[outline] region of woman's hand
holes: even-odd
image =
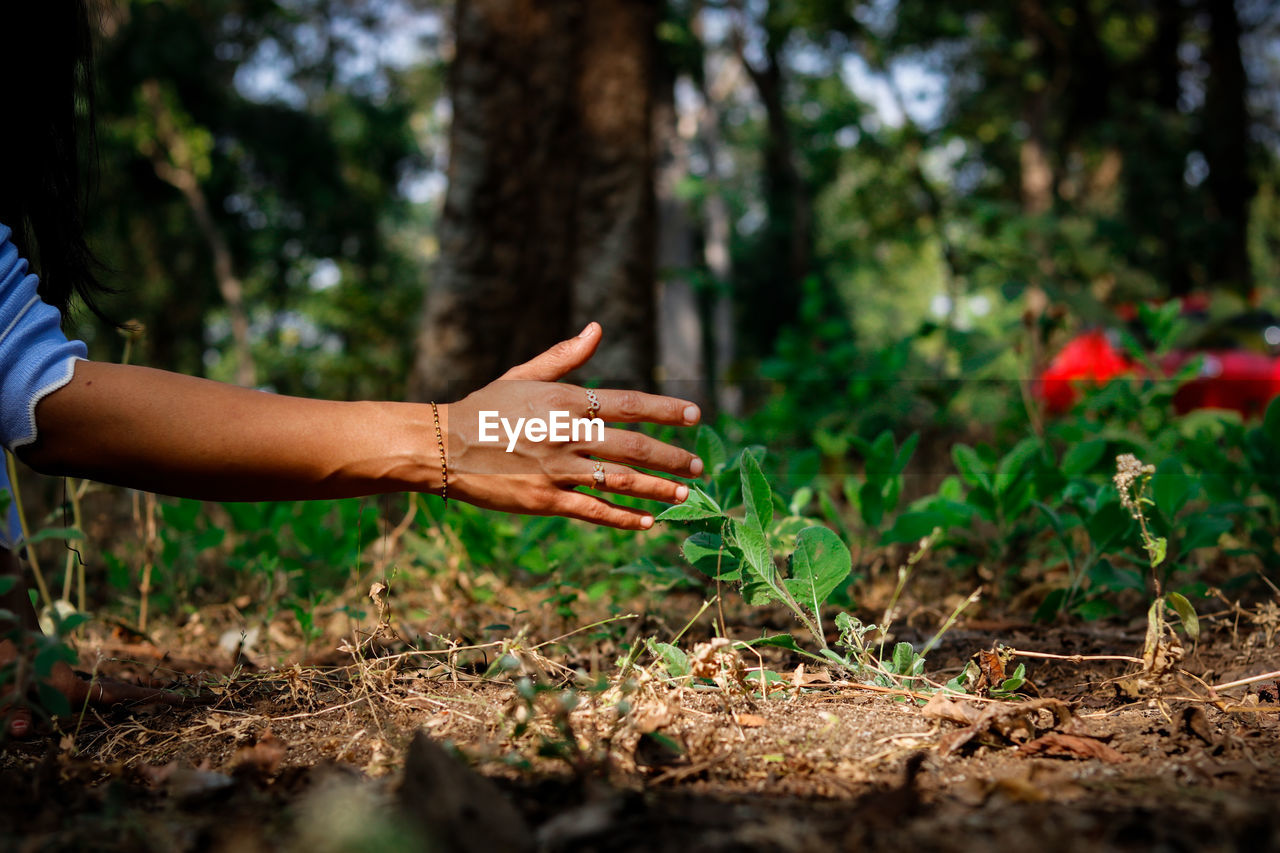
[[[278,500],[334,498],[402,491],[439,492],[442,477],[431,406],[415,403],[322,401],[270,394],[142,367],[78,361],[72,380],[37,404],[38,441],[21,449],[23,461],[45,473],[79,476],[165,494],[209,500]],[[687,487],[635,469],[640,467],[687,477],[700,476],[703,464],[690,453],[632,431],[603,428],[603,437],[535,441],[522,434],[507,453],[509,439],[499,424],[495,441],[481,442],[480,412],[516,425],[520,418],[586,418],[591,402],[587,390],[555,381],[588,361],[600,342],[601,328],[592,322],[579,337],[560,344],[457,403],[437,407],[448,453],[448,495],[484,507],[531,514],[562,515],[626,529],[645,529],[654,523],[650,513],[616,506],[578,487],[669,502],[684,501]],[[628,391],[595,390],[602,421],[694,425],[700,417],[696,406],[686,401]],[[602,466],[603,483],[595,478],[597,462]]]
[[[585,488],[671,503],[683,502],[689,492],[686,486],[635,469],[647,468],[688,478],[702,474],[703,462],[691,453],[633,431],[609,428],[579,429],[576,441],[569,421],[591,417],[592,399],[584,388],[555,381],[589,361],[603,336],[599,325],[592,322],[578,337],[560,343],[460,401],[440,408],[442,428],[447,432],[448,495],[485,508],[537,515],[561,515],[624,529],[645,529],[653,525],[652,513],[618,506],[577,489]],[[630,391],[595,390],[599,418],[606,422],[644,422],[682,426],[695,425],[701,416],[697,406],[688,401]],[[531,436],[522,429],[534,418],[550,424],[553,412],[561,413],[562,429],[537,441],[537,428]],[[489,428],[482,433],[482,415]],[[598,464],[603,481],[596,477]]]

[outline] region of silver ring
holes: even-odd
[[[593,479],[597,488],[603,487],[606,478],[603,463],[598,460],[594,462],[593,471]]]
[[[600,409],[600,402],[594,390],[590,389],[585,389],[589,405],[588,404],[587,415],[588,419],[593,419],[597,417]]]

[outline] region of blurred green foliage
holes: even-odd
[[[1254,303],[1273,306],[1280,269],[1280,126],[1276,114],[1278,14],[1263,2],[1236,3],[1237,51],[1250,82],[1243,119],[1223,111],[1224,50],[1211,13],[1193,4],[1119,0],[995,2],[972,0],[803,0],[739,5],[670,0],[657,37],[686,101],[708,108],[712,78],[728,62],[748,66],[714,108],[716,149],[699,136],[680,190],[702,232],[714,196],[729,207],[729,278],[720,282],[701,260],[686,271],[704,298],[730,294],[739,348],[729,376],[743,388],[748,410],[696,439],[708,467],[707,493],[724,508],[741,503],[740,450],[756,447],[777,517],[822,520],[853,550],[850,578],[864,576],[877,549],[905,547],[941,527],[940,558],[957,577],[983,576],[1007,594],[1045,582],[1039,613],[1098,617],[1130,607],[1146,583],[1132,525],[1109,482],[1116,454],[1130,452],[1155,465],[1153,526],[1170,541],[1165,580],[1193,593],[1217,554],[1275,573],[1280,500],[1276,407],[1260,425],[1221,413],[1173,414],[1171,383],[1137,379],[1089,391],[1069,415],[1047,422],[1027,384],[1063,336],[1084,324],[1115,323],[1115,307],[1202,289],[1213,294],[1211,320]],[[421,188],[441,181],[449,47],[442,8],[433,3],[219,0],[205,3],[120,1],[109,17],[100,52],[102,178],[93,241],[125,291],[115,309],[147,326],[136,361],[225,379],[233,376],[229,312],[219,296],[210,247],[187,198],[158,174],[158,102],[176,130],[244,287],[258,383],[283,392],[351,398],[401,396],[429,268],[438,200]],[[353,556],[378,533],[377,511],[355,504],[205,508],[183,502],[165,504],[162,602],[173,606],[222,579],[199,568],[211,559],[272,591],[262,600],[307,607],[350,581]],[[448,532],[406,540],[425,566],[456,557],[466,569],[498,571],[545,588],[547,604],[569,615],[580,596],[618,598],[707,581],[681,561],[674,532],[633,537],[554,519],[515,519],[422,498],[425,515]],[[1147,347],[1159,355],[1191,334],[1167,308],[1143,311]],[[403,61],[375,48],[404,26],[402,13],[427,21],[420,52]],[[118,358],[124,343],[110,331],[81,326],[97,357]],[[790,554],[795,529],[769,542]],[[1224,152],[1221,140],[1244,133],[1240,150]],[[830,599],[854,604],[845,581]],[[137,583],[121,558],[116,580]],[[1244,259],[1230,255],[1243,234]]]

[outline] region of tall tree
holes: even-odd
[[[592,372],[616,382],[647,388],[653,383],[655,226],[651,121],[658,4],[644,0],[593,0],[589,3],[566,3],[555,0],[458,0],[455,21],[456,50],[449,87],[453,113],[447,194],[440,229],[441,256],[426,303],[410,390],[415,399],[455,397],[477,387],[594,319],[606,326],[605,343],[591,366]]]
[[[98,47],[99,119],[102,176],[92,220],[93,240],[122,295],[108,306],[116,317],[140,321],[147,333],[130,358],[150,365],[276,388],[280,392],[355,397],[390,397],[403,395],[403,365],[411,358],[414,308],[421,303],[421,272],[391,238],[409,212],[399,184],[422,166],[418,142],[410,126],[412,90],[432,82],[417,83],[360,50],[409,13],[399,0],[305,0],[287,5],[220,0],[191,4],[121,0],[106,5]],[[122,340],[108,329],[81,328],[95,358],[118,358]]]

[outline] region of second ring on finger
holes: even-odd
[[[597,459],[592,459],[590,470],[587,477],[586,487],[602,491],[621,492],[629,490],[632,486],[631,470],[626,467],[604,462]]]

